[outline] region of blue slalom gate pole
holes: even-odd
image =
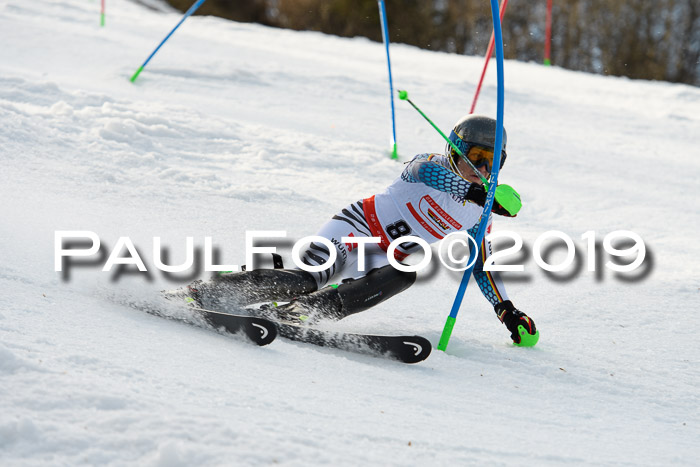
[[[139,68],[135,72],[130,79],[131,82],[134,82],[141,72],[153,57],[163,45],[173,34],[186,19],[191,15],[203,4],[205,0],[197,0],[186,12],[182,18],[178,23],[163,40],[156,48]]]
[[[378,0],[379,11],[382,30],[382,36],[386,51],[387,60],[390,91],[392,122],[392,140],[391,142],[392,148],[391,159],[398,159],[396,136],[395,111],[394,106],[393,86],[389,48],[389,38],[385,5],[384,0]]]
[[[471,265],[464,273],[450,313],[448,317],[438,345],[439,350],[445,351],[448,343],[465,293],[476,261],[471,261],[478,257],[485,234],[492,208],[500,169],[500,163],[502,155],[502,146],[504,99],[503,44],[498,0],[490,0],[493,22],[497,61],[497,81],[498,85],[497,98],[497,120],[494,151],[493,171],[491,177],[485,203],[476,237],[476,247],[473,252],[474,256],[470,255],[470,261]]]

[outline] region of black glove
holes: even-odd
[[[483,186],[476,183],[472,183],[467,192],[466,199],[475,203],[483,207],[485,203],[486,199],[487,192]],[[492,212],[498,215],[509,217],[516,217],[517,214],[512,214],[510,213],[494,199],[492,208]]]
[[[511,333],[511,337],[515,344],[526,346],[534,346],[539,338],[539,333],[536,328],[534,321],[521,311],[515,308],[511,301],[507,300],[498,304],[494,307],[498,317],[506,326]],[[523,327],[522,336],[520,331],[519,326]],[[523,343],[523,337],[529,334]]]

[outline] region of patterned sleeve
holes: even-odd
[[[402,180],[412,183],[423,183],[428,186],[437,190],[453,194],[465,198],[471,184],[467,181],[453,172],[449,167],[449,163],[446,157],[438,154],[420,154],[411,161],[402,174]]]
[[[480,252],[475,264],[473,271],[473,276],[485,298],[494,306],[509,299],[506,293],[505,287],[498,273],[494,271],[484,271],[484,264],[486,260],[491,254],[491,244],[484,238],[481,245]],[[474,239],[478,229],[478,225],[467,231]],[[491,221],[488,226],[487,233],[491,228]]]

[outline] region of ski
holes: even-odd
[[[324,347],[334,348],[352,352],[388,358],[406,363],[417,363],[424,360],[430,355],[432,348],[430,341],[420,336],[398,336],[363,334],[321,330],[313,327],[285,322],[277,322],[278,329],[281,336],[294,341],[302,342]]]
[[[272,321],[268,319],[254,316],[229,314],[200,308],[190,305],[183,308],[185,309],[194,312],[195,316],[201,317],[208,325],[217,329],[222,328],[228,333],[237,335],[244,334],[251,341],[259,346],[264,346],[269,344],[274,341],[278,334],[276,324]],[[139,308],[152,315],[171,320],[183,322],[192,325],[203,327],[201,324],[192,319],[170,315],[152,307]]]
[[[223,328],[228,332],[234,334],[238,334],[242,332],[254,343],[260,346],[264,346],[269,344],[274,341],[278,333],[276,324],[267,319],[253,316],[236,315],[224,313],[193,307],[192,309],[206,320],[212,326],[216,328]]]
[[[334,348],[346,351],[388,358],[406,363],[415,363],[425,360],[431,353],[432,345],[426,338],[419,336],[378,335],[324,330],[298,322],[292,322],[268,312],[260,316],[260,309],[247,309],[248,314],[240,315],[204,309],[189,302],[185,309],[192,310],[214,328],[223,327],[226,331],[235,334],[243,332],[254,342],[259,345],[266,345],[272,342],[278,334],[288,339],[323,347]],[[192,323],[185,319],[171,316],[156,310],[155,314],[170,319],[175,319]],[[177,295],[165,293],[165,299],[178,299]]]

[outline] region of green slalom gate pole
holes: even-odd
[[[488,190],[486,199],[475,241],[477,246],[473,251],[475,256],[470,258],[471,267],[467,268],[463,276],[449,316],[446,321],[438,346],[439,350],[446,351],[466,289],[476,261],[471,260],[478,257],[481,244],[485,235],[494,200],[502,154],[502,148],[504,101],[503,44],[498,2],[497,0],[491,0],[491,7],[496,48],[497,62],[497,79],[498,83],[497,102],[497,118],[494,153],[493,171],[491,177],[491,185]]]

